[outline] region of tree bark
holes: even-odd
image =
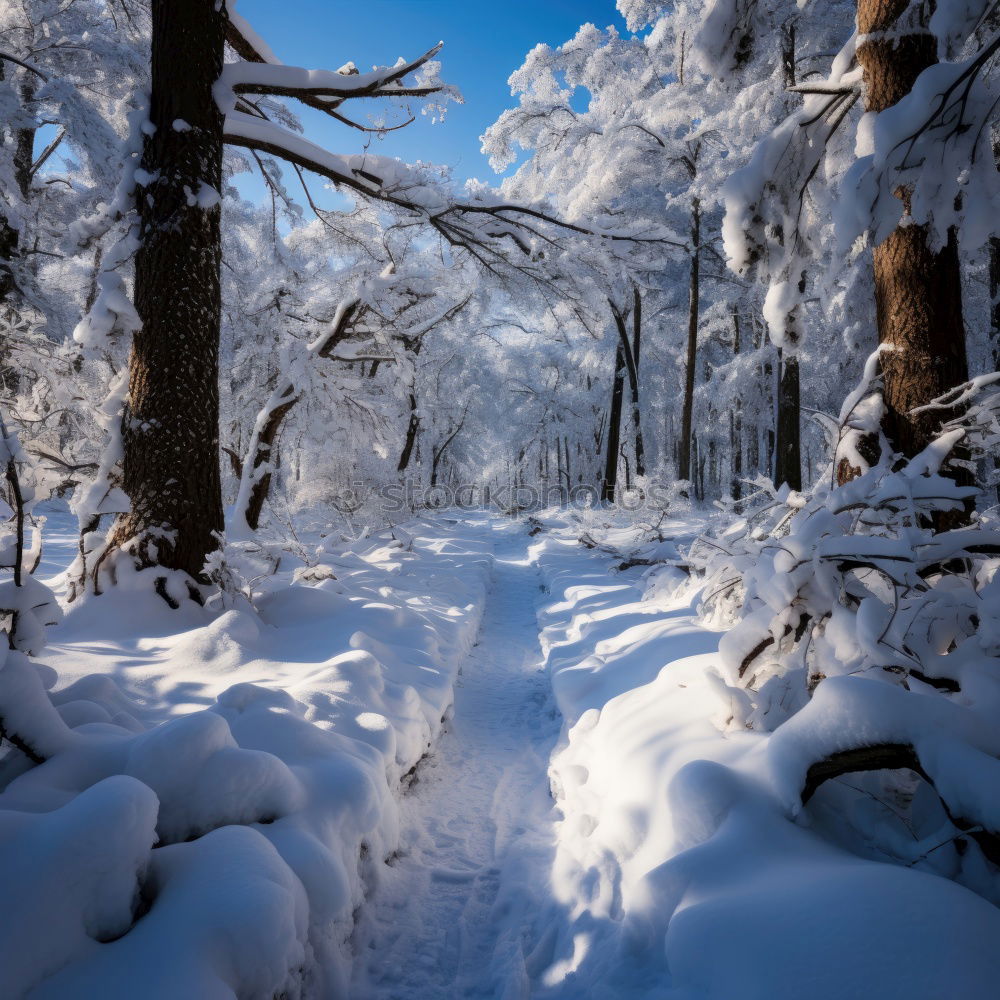
[[[131,512],[120,517],[111,533],[111,546],[129,546],[142,565],[160,565],[201,579],[206,555],[217,547],[216,533],[224,528],[220,478],[218,361],[221,306],[220,277],[221,250],[219,194],[222,182],[223,119],[211,92],[222,68],[227,15],[225,5],[198,0],[153,0],[151,121],[156,131],[145,138],[141,168],[153,178],[138,194],[141,245],[136,257],[135,302],[143,327],[135,336],[129,364],[129,394],[123,420],[123,487],[131,502]]]
[[[269,412],[260,433],[253,437],[252,472],[266,462],[271,466],[252,484],[244,513],[247,526],[254,531],[258,529],[263,506],[269,496],[272,478],[274,448],[278,433],[286,416],[301,399],[301,395],[295,394],[295,387],[290,385],[283,401]]]
[[[992,366],[994,370],[1000,370],[1000,238],[991,237],[989,241],[989,276],[990,308],[990,341]],[[993,470],[1000,470],[1000,455],[995,455],[992,460]],[[998,482],[995,490],[998,502],[1000,500],[1000,482]],[[1000,158],[995,150],[994,157],[1000,165]]]
[[[792,489],[798,491],[802,489],[800,445],[800,383],[799,364],[797,355],[779,352],[780,377],[778,391],[775,456],[775,484],[779,486],[786,484]]]
[[[617,483],[620,430],[626,364],[623,346],[620,339],[616,351],[611,403],[607,434],[605,471],[602,486],[601,500],[605,502],[613,502]]]
[[[626,327],[627,313],[622,313],[613,302],[609,301],[620,340],[619,349],[624,361],[629,381],[631,400],[634,437],[634,448],[636,463],[636,475],[645,475],[644,456],[644,443],[641,425],[641,413],[638,376],[638,352],[641,336],[641,300],[637,288],[634,288],[633,323],[633,338],[630,344]]]
[[[639,385],[638,380],[640,359],[642,324],[642,300],[638,285],[633,285],[633,335],[631,349],[633,372],[632,396],[635,437],[635,453],[636,475],[640,477],[645,476],[645,465],[644,444],[640,421],[641,416],[639,396]]]
[[[403,448],[397,466],[397,472],[403,472],[408,468],[419,429],[420,423],[417,411],[417,402],[415,394],[411,391],[409,395],[409,419]]]
[[[691,229],[692,251],[690,272],[688,331],[686,364],[678,474],[680,480],[691,481],[691,464],[693,404],[696,370],[700,293],[700,233],[701,219],[699,198],[694,198],[692,204],[692,225]]]
[[[743,460],[742,398],[736,397],[733,409],[730,413],[731,463],[732,480],[731,485],[731,492],[734,500],[740,500],[742,494]],[[735,309],[732,314],[733,321],[734,349],[734,358],[739,356],[741,349],[741,334],[739,314]]]
[[[941,419],[931,413],[913,417],[909,412],[968,379],[957,240],[953,231],[940,251],[931,248],[927,226],[905,225],[897,227],[874,251],[874,275],[879,343],[894,348],[881,356],[886,414],[883,427],[893,448],[910,458],[932,441]],[[858,0],[857,26],[863,38],[856,54],[863,71],[867,112],[882,112],[908,95],[919,74],[937,61],[937,41],[925,24],[918,24],[907,0]],[[908,214],[909,192],[898,190],[903,212]],[[908,22],[903,32],[897,22],[906,11]]]
[[[285,419],[303,397],[304,388],[293,378],[284,378],[277,386],[257,418],[245,459],[239,469],[240,487],[235,506],[237,515],[234,521],[238,526],[240,513],[249,530],[257,531],[264,504],[269,496],[276,455],[275,444]],[[341,303],[333,326],[322,340],[309,347],[309,364],[313,358],[329,359],[334,349],[348,336],[353,321],[358,312],[358,300],[352,298]],[[266,462],[267,466],[258,477],[257,472]]]
[[[0,304],[9,299],[19,290],[14,270],[14,262],[19,256],[21,237],[19,230],[10,224],[10,219],[0,215]],[[13,130],[13,151],[12,155],[13,173],[22,199],[25,203],[29,200],[31,184],[31,170],[36,128],[30,127]],[[26,107],[34,98],[37,86],[33,77],[27,76],[22,81],[19,87],[22,102]],[[0,59],[0,81],[5,79],[5,62]],[[5,382],[13,371],[4,365]],[[7,357],[7,344],[2,344],[3,359]]]

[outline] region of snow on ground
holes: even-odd
[[[452,698],[454,678],[476,635],[490,569],[489,531],[440,519],[395,529],[347,546],[333,546],[320,558],[324,580],[313,586],[273,580],[256,613],[246,609],[213,614],[192,606],[172,613],[157,595],[122,590],[72,606],[63,624],[52,630],[40,675],[51,684],[53,666],[61,679],[44,722],[52,756],[31,769],[8,758],[0,769],[0,876],[7,906],[19,916],[0,932],[0,996],[259,998],[344,995],[354,911],[371,887],[372,871],[398,844],[398,785],[436,738]],[[33,666],[21,658],[3,669],[12,678],[29,676]],[[72,536],[64,515],[55,514],[52,535]]]
[[[552,891],[572,914],[575,951],[559,997],[664,997],[676,1000],[895,998],[994,997],[1000,972],[1000,911],[968,889],[933,874],[862,858],[810,829],[808,814],[794,819],[780,762],[780,735],[727,730],[733,706],[717,672],[719,634],[699,626],[690,589],[675,570],[658,571],[644,585],[641,569],[614,575],[612,557],[576,545],[577,526],[556,520],[539,551],[539,564],[552,601],[539,612],[546,659],[568,734],[552,761],[551,773],[560,812]]]
[[[357,938],[361,952],[352,996],[372,1000],[435,1000],[448,997],[527,997],[528,976],[523,949],[533,913],[548,897],[547,883],[553,848],[552,806],[545,772],[561,727],[541,662],[534,609],[540,592],[538,574],[528,558],[528,537],[520,524],[498,522],[494,581],[476,648],[466,662],[458,682],[453,714],[434,754],[421,767],[402,807],[403,831],[399,854],[383,872],[370,912],[364,914]]]
[[[791,1000],[797,998],[992,999],[1000,976],[1000,910],[963,886],[925,870],[880,862],[871,844],[849,849],[823,818],[833,798],[801,811],[790,794],[803,745],[823,730],[824,705],[843,702],[832,685],[783,736],[733,728],[734,696],[718,676],[720,634],[698,622],[696,590],[673,561],[702,523],[697,517],[658,525],[664,539],[634,552],[635,528],[552,510],[528,523],[480,515],[441,514],[349,545],[328,546],[309,586],[279,575],[253,612],[168,612],[158,597],[124,593],[87,601],[54,630],[44,657],[63,677],[53,698],[68,727],[54,734],[63,751],[8,783],[0,796],[0,876],[14,920],[0,932],[0,996],[160,997],[552,1000]],[[45,572],[56,572],[73,554],[76,532],[64,512],[50,519]]]

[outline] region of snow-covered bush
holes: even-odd
[[[719,667],[731,704],[730,728],[775,731],[773,756],[791,800],[806,802],[826,780],[859,771],[903,771],[904,777],[871,779],[870,794],[913,806],[914,773],[934,786],[954,835],[968,831],[991,860],[1000,860],[999,820],[989,792],[1000,746],[980,736],[1000,707],[1000,541],[995,512],[972,509],[980,490],[969,484],[963,467],[996,443],[999,394],[992,389],[998,376],[985,376],[960,387],[933,405],[953,414],[927,449],[909,460],[891,454],[880,440],[881,457],[867,468],[864,456],[876,453],[859,442],[877,426],[879,397],[860,390],[848,398],[836,428],[840,446],[828,471],[810,492],[800,493],[759,484],[766,500],[720,533],[697,539],[689,556],[702,592],[703,619],[730,629],[719,644]],[[845,454],[856,476],[840,484],[837,472]]]

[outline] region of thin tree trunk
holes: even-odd
[[[404,472],[409,467],[420,424],[417,408],[417,400],[415,394],[412,390],[409,394],[409,419],[404,444],[397,467],[397,472]]]
[[[223,521],[220,473],[218,361],[221,313],[220,271],[221,255],[219,194],[222,182],[223,118],[211,92],[222,68],[227,13],[225,5],[198,0],[153,0],[151,121],[155,129],[145,139],[141,166],[153,178],[137,199],[140,222],[140,248],[136,257],[135,304],[143,325],[135,335],[129,365],[129,394],[123,418],[123,487],[131,502],[131,512],[120,517],[111,534],[111,546],[129,546],[142,564],[181,570],[200,580],[206,556],[217,547]],[[178,119],[190,128],[173,128]]]
[[[699,320],[700,286],[700,230],[701,220],[699,199],[695,198],[692,203],[692,226],[691,230],[692,248],[690,275],[688,331],[684,395],[683,400],[681,438],[679,450],[679,479],[689,481],[693,478],[691,461],[693,408],[697,354],[697,339]]]
[[[32,179],[32,166],[34,158],[34,146],[37,129],[33,126],[15,130],[14,171],[15,178],[22,197],[26,202],[29,198]],[[25,76],[20,88],[22,102],[26,108],[34,101],[38,84],[33,76]]]
[[[737,396],[731,416],[731,463],[732,477],[731,492],[734,500],[740,500],[742,492],[742,477],[743,473],[742,460],[742,399]],[[735,309],[732,314],[734,330],[734,357],[738,357],[741,350],[741,334],[739,314]]]
[[[990,341],[992,366],[994,370],[1000,370],[1000,238],[991,237],[989,241],[989,279],[990,305]],[[1000,470],[1000,455],[994,455],[992,462],[994,470]],[[996,495],[1000,502],[1000,481],[996,487]],[[1000,165],[1000,157],[995,149],[994,156]]]
[[[968,378],[957,238],[952,230],[943,249],[932,251],[926,225],[899,225],[874,251],[874,275],[879,343],[894,348],[882,355],[883,393],[886,410],[883,426],[892,447],[910,458],[932,441],[941,419],[935,414],[911,415],[912,409],[927,403]],[[937,61],[937,40],[925,24],[909,23],[915,14],[907,0],[858,0],[858,30],[862,38],[856,54],[863,71],[867,112],[882,112],[908,95],[919,74]],[[908,211],[909,191],[900,189],[901,214]],[[905,11],[908,25],[901,31],[897,22]],[[850,478],[849,471],[841,465],[840,479]]]
[[[798,492],[802,488],[801,457],[800,371],[797,353],[799,338],[798,334],[799,306],[795,307],[788,319],[785,339],[787,348],[778,351],[778,382],[776,398],[774,483],[778,486],[787,485]],[[782,61],[785,90],[796,85],[796,23],[792,18],[782,28]],[[803,271],[798,284],[800,294],[805,291],[806,275]]]
[[[638,286],[633,284],[633,335],[631,349],[633,368],[632,400],[633,408],[633,417],[635,432],[635,452],[636,474],[639,478],[645,475],[645,460],[644,443],[640,423],[641,415],[639,395],[639,379],[642,321],[642,300]]]
[[[620,429],[626,365],[624,351],[620,339],[616,351],[611,403],[607,432],[606,459],[601,499],[606,502],[613,502],[616,490],[620,434]]]
[[[245,458],[239,470],[240,482],[233,521],[233,530],[239,533],[243,527],[240,523],[240,516],[250,530],[257,531],[264,504],[269,496],[273,473],[277,468],[279,456],[275,446],[281,428],[286,417],[303,397],[303,387],[293,378],[281,379],[257,417]],[[327,335],[308,347],[308,363],[317,358],[329,359],[334,349],[348,336],[359,307],[358,298],[348,298],[341,302]]]
[[[787,484],[791,489],[798,491],[802,489],[800,443],[800,384],[799,363],[796,355],[779,351],[779,366],[780,372],[777,407],[774,483],[779,486]]]
[[[637,475],[644,475],[644,445],[641,427],[641,414],[638,377],[638,361],[636,350],[639,346],[641,333],[641,300],[636,287],[634,291],[633,324],[633,338],[630,344],[626,327],[627,314],[623,314],[609,299],[620,342],[619,348],[625,363],[629,381],[631,400]]]

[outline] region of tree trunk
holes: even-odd
[[[635,458],[636,474],[639,478],[645,475],[645,465],[644,444],[640,421],[641,417],[638,382],[640,358],[642,323],[642,301],[638,285],[633,285],[633,336],[631,350],[633,373],[632,393],[633,417],[635,436]]]
[[[742,423],[742,398],[736,397],[730,416],[731,453],[731,467],[732,475],[731,492],[734,500],[741,500],[742,488],[743,464],[742,443],[743,436]],[[734,349],[734,357],[738,357],[741,351],[741,334],[739,314],[735,309],[732,314],[733,321]]]
[[[20,233],[5,216],[0,215],[0,304],[19,290],[14,271],[14,262],[19,256]],[[29,202],[31,185],[34,142],[37,129],[33,127],[14,129],[12,162],[14,177],[23,202]],[[24,77],[19,87],[22,103],[27,107],[34,99],[37,88],[35,78],[29,75]],[[5,79],[5,62],[0,59],[0,81]],[[13,370],[4,365],[4,379],[7,383]],[[5,342],[0,348],[5,363],[8,352],[8,346]]]
[[[244,501],[242,480],[237,506],[245,502],[245,508],[242,512],[248,528],[254,531],[258,529],[263,506],[269,495],[274,467],[275,442],[284,419],[302,397],[296,394],[294,385],[287,385],[285,393],[268,411],[261,427],[252,437],[252,451],[247,457],[251,465],[241,470],[242,475],[253,474],[266,462],[268,467],[260,476],[247,483],[249,489]]]
[[[802,489],[800,446],[800,386],[799,363],[796,355],[779,352],[780,375],[777,408],[774,483],[779,486],[786,484],[792,489],[798,491]]]
[[[641,335],[641,299],[636,286],[634,292],[633,321],[633,338],[630,344],[626,327],[627,313],[622,313],[613,302],[609,301],[620,340],[619,349],[623,358],[628,376],[630,389],[637,475],[645,475],[644,458],[644,444],[641,426],[641,412],[639,394],[638,369],[638,351]]]
[[[1000,370],[1000,238],[991,237],[989,241],[989,272],[990,312],[990,341],[992,366],[994,370]],[[992,460],[994,470],[1000,470],[1000,455],[995,455]],[[1000,502],[1000,481],[996,487],[996,495]],[[1000,165],[1000,158],[995,150],[995,159]]]
[[[129,394],[123,418],[123,487],[131,502],[131,512],[120,517],[110,539],[112,546],[129,546],[141,563],[181,570],[200,580],[207,554],[216,548],[223,523],[220,475],[218,361],[221,307],[220,280],[221,247],[219,194],[222,181],[223,118],[211,93],[222,68],[227,15],[225,5],[198,0],[153,0],[151,134],[145,139],[141,166],[153,178],[138,196],[141,245],[136,257],[135,305],[144,326],[135,335],[129,366]]]
[[[404,444],[397,467],[397,472],[404,472],[409,466],[420,425],[419,417],[417,411],[417,402],[415,394],[412,390],[409,394],[409,419]]]
[[[679,444],[679,479],[688,481],[692,479],[691,453],[692,443],[693,400],[695,384],[697,352],[697,339],[699,319],[700,281],[700,201],[696,197],[692,203],[692,251],[690,273],[688,332],[685,380],[682,415],[681,440]]]
[[[897,227],[874,251],[874,273],[879,344],[895,348],[881,356],[886,412],[883,425],[892,447],[910,458],[929,444],[940,424],[940,415],[928,414],[913,416],[909,412],[968,379],[957,240],[953,231],[941,251],[931,250],[927,226],[909,225]],[[894,105],[909,93],[918,75],[937,61],[937,41],[925,25],[908,24],[914,14],[906,0],[858,0],[858,31],[863,37],[856,54],[863,71],[867,111],[880,112]],[[898,190],[904,213],[908,210],[909,192]],[[896,23],[906,11],[908,25],[902,33]]]
[[[605,472],[602,487],[601,500],[607,502],[613,502],[617,483],[617,476],[621,418],[626,364],[623,346],[620,339],[616,350],[611,405],[607,433]]]
[[[279,454],[275,445],[285,418],[303,397],[304,389],[294,378],[281,379],[257,417],[245,458],[237,471],[240,481],[231,528],[239,534],[244,526],[253,531],[258,529],[263,506],[269,496],[273,473],[277,467]],[[333,351],[349,333],[360,304],[355,297],[340,302],[334,322],[325,337],[308,347],[307,365],[316,358],[330,359]]]
[[[26,127],[15,131],[14,173],[22,198],[28,201],[32,180],[32,166],[34,158],[34,146],[37,127]],[[34,102],[37,86],[35,78],[29,75],[25,77],[20,87],[21,100],[26,108]]]

